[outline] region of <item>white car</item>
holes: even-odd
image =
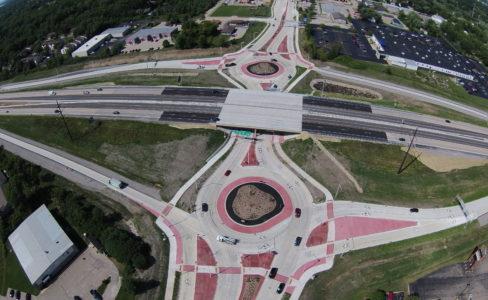
[[[238,240],[234,238],[231,238],[226,236],[218,235],[216,239],[221,242],[233,245],[236,245],[238,242]]]
[[[48,95],[51,96],[55,96],[56,94],[56,92],[52,90],[50,90],[49,92],[48,90]]]

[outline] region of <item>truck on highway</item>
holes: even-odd
[[[110,178],[108,182],[111,186],[121,189],[125,188],[127,185],[127,183],[126,183],[114,178]]]
[[[226,236],[218,235],[217,237],[217,241],[218,241],[232,245],[236,245],[238,242],[238,240],[237,239]]]

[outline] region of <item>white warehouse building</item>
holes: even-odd
[[[72,57],[86,57],[94,52],[99,48],[102,43],[111,39],[112,35],[111,34],[103,33],[104,34],[100,34],[93,37],[84,44],[79,47],[79,48],[72,52]]]
[[[35,287],[41,287],[47,284],[76,254],[78,250],[54,218],[45,205],[42,205],[21,223],[16,229],[8,238],[9,243],[29,280]]]

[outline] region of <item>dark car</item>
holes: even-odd
[[[91,294],[94,300],[103,300],[102,296],[100,294],[97,290],[93,289],[91,291],[90,289],[90,294]]]
[[[114,111],[113,113],[114,115],[118,115],[121,113],[118,111]]]
[[[451,121],[446,119],[445,122],[447,123],[451,123]]]
[[[301,214],[301,209],[299,208],[295,208],[295,216],[296,218],[300,218]]]
[[[302,238],[303,237],[296,237],[296,239],[294,243],[295,246],[299,246],[301,244]]]
[[[19,300],[21,297],[21,293],[18,289],[18,291],[16,291],[15,295],[15,299]]]
[[[58,109],[57,108],[54,112],[58,114],[58,113],[62,112]]]
[[[27,300],[31,300],[31,294],[27,293],[25,299]]]
[[[415,213],[419,212],[419,209],[417,208],[412,208],[411,207],[410,212]]]
[[[227,170],[224,175],[227,176],[229,176],[231,174],[231,170]]]
[[[208,210],[208,204],[206,203],[202,203],[202,210],[203,212],[207,212]]]
[[[284,284],[283,282],[279,284],[277,290],[275,291],[279,294],[281,294],[283,291],[285,287],[285,282]]]
[[[275,268],[271,268],[270,272],[268,276],[270,277],[268,278],[275,278],[275,277],[277,274],[278,268],[274,267]]]
[[[97,91],[103,91],[103,88],[97,88]]]
[[[225,64],[225,67],[231,67],[236,66],[236,64],[232,62],[232,63]]]
[[[405,140],[405,138],[401,138],[403,137],[399,138],[399,142],[400,141],[404,142]]]
[[[277,62],[277,59],[273,58],[270,60],[273,62]]]
[[[73,299],[74,300],[82,300],[82,298],[76,295],[75,295]]]
[[[15,293],[15,292],[12,288],[9,293],[9,295],[12,299],[14,297]]]

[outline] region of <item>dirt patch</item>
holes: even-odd
[[[258,63],[252,64],[247,67],[247,70],[251,73],[257,75],[271,75],[277,73],[279,69],[277,65],[270,62],[260,62]]]
[[[271,212],[276,208],[277,202],[275,198],[270,194],[260,189],[257,186],[250,184],[244,185],[239,188],[233,202],[232,207],[233,210],[237,216],[244,220],[254,220],[259,218]]]
[[[326,81],[321,79],[316,79],[311,82],[312,88],[317,91],[321,91],[329,93],[334,93],[341,94],[358,97],[364,97],[370,99],[382,99],[382,94],[372,90],[361,87],[329,80]]]
[[[260,287],[262,284],[263,280],[262,276],[258,275],[244,275],[243,281],[243,285],[239,299],[246,300],[250,300],[254,299],[258,292]]]
[[[431,169],[437,172],[448,172],[459,169],[466,169],[477,166],[482,166],[488,164],[488,159],[479,158],[463,156],[451,155],[447,154],[415,149],[411,149],[410,152],[412,155],[417,156],[420,154],[418,160],[426,166]],[[407,151],[407,147],[401,147],[402,151]]]
[[[152,145],[119,145],[103,144],[98,151],[106,155],[105,160],[106,163],[114,166],[118,169],[160,187],[162,199],[168,201],[176,192],[198,169],[205,161],[208,155],[207,147],[208,137],[203,135],[188,137],[182,140]]]

